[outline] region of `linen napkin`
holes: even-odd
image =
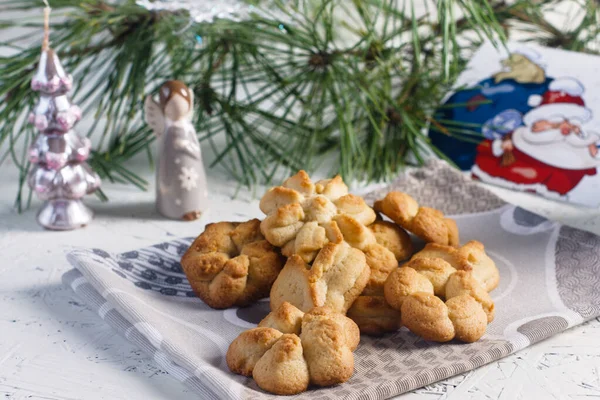
[[[355,355],[355,373],[349,382],[334,387],[314,389],[291,398],[298,399],[385,399],[470,370],[499,359],[568,328],[600,315],[600,237],[587,232],[561,225],[503,201],[441,161],[432,161],[426,167],[407,171],[389,186],[365,196],[370,203],[392,190],[406,191],[424,205],[437,208],[456,219],[463,243],[472,240],[480,240],[500,270],[500,285],[491,294],[496,304],[496,316],[482,339],[472,344],[453,342],[443,344],[427,342],[404,329],[380,338],[363,337]],[[270,310],[266,299],[246,308],[214,310],[195,297],[178,262],[193,238],[185,238],[119,254],[111,254],[101,249],[76,250],[67,257],[74,268],[63,276],[64,283],[69,286],[114,329],[154,358],[161,368],[199,392],[202,399],[268,399],[276,397],[260,390],[252,379],[229,373],[224,357],[230,342],[242,331],[255,326]]]

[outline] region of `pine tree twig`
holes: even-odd
[[[429,126],[451,136],[472,140],[475,127],[460,127],[438,119],[432,114],[465,66],[469,55],[485,38],[497,44],[519,29],[534,33],[536,42],[592,52],[591,43],[598,34],[598,4],[593,0],[582,0],[577,4],[586,14],[580,25],[570,30],[556,28],[543,17],[543,9],[556,3],[549,0],[437,0],[438,13],[415,12],[418,1],[372,0],[357,1],[325,0],[311,8],[309,0],[273,0],[267,7],[255,6],[264,13],[240,22],[221,19],[211,23],[191,23],[187,11],[148,11],[131,0],[112,2],[104,0],[54,0],[53,8],[64,15],[64,20],[53,25],[52,42],[62,60],[74,73],[78,83],[93,82],[88,90],[77,93],[96,118],[90,133],[101,144],[93,153],[90,162],[108,181],[124,181],[145,189],[147,183],[127,168],[127,161],[137,154],[149,154],[153,136],[142,124],[141,112],[144,96],[172,77],[186,81],[196,94],[196,127],[199,135],[215,155],[215,167],[223,168],[245,185],[271,181],[278,173],[301,167],[309,170],[320,164],[325,156],[336,154],[340,170],[346,178],[385,179],[402,167],[411,153],[420,161],[427,146],[435,153],[422,131]],[[24,114],[34,102],[28,88],[39,53],[36,45],[20,48],[14,40],[6,43],[17,52],[0,60],[0,139],[9,149],[0,158],[12,157],[24,175],[28,163],[15,149],[26,142],[28,131],[22,124]],[[0,0],[0,9],[15,11],[40,8],[37,0]],[[13,26],[41,26],[22,19],[0,24],[0,33]],[[20,188],[17,199],[19,207],[27,198]],[[108,122],[99,130],[101,120]]]

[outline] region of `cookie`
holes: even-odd
[[[310,377],[308,365],[306,361],[301,338],[294,334],[283,334],[279,340],[269,349],[264,354],[257,362],[253,371],[252,376],[260,388],[269,392],[280,395],[291,395],[306,391],[310,382]]]
[[[304,312],[316,307],[325,306],[344,314],[364,289],[369,279],[370,271],[364,254],[359,250],[351,247],[345,242],[340,243],[328,243],[318,254],[313,262],[312,266],[308,264],[298,255],[292,255],[288,260],[271,288],[270,299],[271,310],[278,309],[284,302],[288,302]]]
[[[374,222],[376,218],[375,212],[366,204],[362,198],[348,193],[348,188],[339,176],[314,183],[305,171],[300,171],[295,175],[289,178],[281,185],[270,189],[265,193],[260,202],[260,209],[267,215],[261,224],[261,230],[267,241],[274,245],[282,248],[282,254],[287,257],[298,255],[307,263],[312,262],[320,249],[330,242],[338,243],[340,238],[335,235],[335,231],[329,231],[332,222],[336,216],[343,215],[353,219],[356,223],[366,226]]]
[[[304,351],[304,356],[308,365],[310,380],[313,384],[320,386],[329,386],[345,382],[351,377],[354,371],[354,359],[353,352],[359,343],[359,330],[351,320],[340,314],[336,314],[326,310],[317,308],[307,313],[303,318],[300,336]]]
[[[420,206],[410,195],[400,192],[390,192],[381,200],[375,202],[374,207],[376,211],[380,212],[405,229],[413,233],[425,241],[435,243],[446,245],[455,246],[459,246],[459,234],[457,226],[454,220],[448,218],[440,211],[432,208]]]
[[[348,243],[364,252],[371,274],[365,288],[349,310],[347,315],[354,320],[363,334],[378,336],[388,332],[396,331],[400,326],[399,312],[390,307],[383,296],[384,283],[391,272],[397,269],[399,260],[409,257],[412,252],[412,242],[408,234],[401,228],[395,224],[389,222],[378,220],[368,227],[356,223],[344,216],[338,216],[335,220],[339,227],[343,237]]]
[[[387,303],[401,314],[401,323],[414,333],[428,340],[445,342],[455,338],[467,342],[477,341],[485,332],[486,326],[494,319],[494,304],[485,288],[473,275],[472,271],[458,270],[451,266],[449,262],[443,259],[434,257],[416,257],[391,273],[384,284],[384,296]]]
[[[471,271],[473,275],[482,285],[488,292],[497,287],[500,277],[499,272],[493,260],[487,255],[483,244],[477,241],[470,241],[463,246],[458,248],[432,243],[427,244],[421,251],[413,255],[410,261],[420,258],[437,258],[445,261],[457,270]]]
[[[267,315],[258,325],[258,327],[269,327],[277,330],[283,333],[299,333],[301,329],[302,320],[304,316],[304,312],[287,302],[283,302],[282,304]]]
[[[402,322],[410,331],[427,340],[439,342],[446,342],[455,338],[464,342],[472,343],[478,340],[484,335],[487,324],[487,317],[480,304],[470,296],[462,295],[452,298],[445,303],[438,297],[430,293],[418,292],[408,297],[401,307]]]
[[[434,290],[432,283],[428,280],[426,276],[420,274],[412,268],[408,267],[402,267],[393,271],[388,278],[384,286],[384,296],[388,304],[397,310],[401,310],[402,305],[406,298],[413,294],[423,292],[433,294]]]
[[[181,259],[181,264],[191,286],[194,291],[205,303],[214,308],[222,309],[234,306],[245,306],[269,295],[270,289],[283,266],[283,260],[277,249],[265,240],[260,231],[260,220],[255,219],[245,222],[221,222],[207,225],[203,233],[196,238]]]
[[[228,350],[226,360],[231,372],[253,377],[259,387],[264,390],[278,395],[290,395],[300,393],[306,390],[310,384],[318,386],[330,386],[345,382],[352,376],[354,369],[354,359],[353,352],[359,343],[359,330],[352,320],[343,315],[325,307],[314,308],[305,314],[288,303],[283,303],[280,309],[276,309],[260,323],[269,321],[269,324],[286,326],[287,328],[295,327],[288,334],[269,327],[259,327],[243,332],[233,341]],[[301,323],[289,325],[285,322],[289,319],[290,315],[297,316],[302,314]]]
[[[411,239],[408,233],[398,225],[388,221],[380,220],[376,220],[373,224],[369,225],[369,229],[374,233],[376,242],[384,247],[393,253],[397,261],[402,261],[411,257],[414,251],[414,247]]]
[[[347,316],[353,320],[360,329],[360,333],[372,336],[380,336],[386,333],[397,331],[401,326],[400,312],[389,305],[383,296],[372,296],[360,295],[347,312]]]
[[[276,329],[265,327],[261,327],[249,330],[241,333],[231,344],[228,349],[226,356],[226,362],[232,372],[246,376],[251,376],[255,366],[258,361],[273,345],[284,334]]]
[[[367,295],[381,295],[384,283],[390,272],[397,268],[398,262],[393,252],[377,242],[377,238],[372,230],[359,223],[353,218],[346,215],[339,215],[334,219],[345,241],[351,246],[362,251],[365,255],[367,264],[370,269],[370,274],[368,282],[362,294]],[[398,243],[395,243],[396,247],[402,246]]]

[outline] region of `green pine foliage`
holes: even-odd
[[[599,28],[597,1],[590,0],[572,1],[576,25],[555,27],[543,17],[562,1],[538,0],[290,0],[275,0],[274,14],[243,21],[218,20],[211,24],[191,23],[187,12],[151,12],[128,0],[117,2],[101,0],[53,0],[51,42],[65,66],[76,78],[76,96],[85,114],[107,123],[95,125],[89,133],[98,144],[89,162],[104,179],[146,187],[147,183],[127,168],[127,161],[139,153],[147,153],[150,164],[153,135],[143,122],[142,107],[144,96],[155,91],[165,79],[183,79],[194,91],[196,98],[195,124],[205,151],[215,154],[212,165],[224,168],[243,185],[269,182],[276,175],[300,169],[314,170],[324,159],[334,159],[335,169],[347,179],[381,180],[391,176],[409,161],[419,163],[428,152],[436,152],[423,132],[432,124],[443,132],[468,139],[472,135],[468,129],[432,119],[433,111],[464,67],[470,55],[486,38],[499,46],[516,31],[525,32],[532,41],[555,47],[595,53]],[[0,45],[12,50],[11,56],[0,58],[0,149],[0,163],[9,156],[20,169],[22,185],[29,168],[25,150],[35,135],[24,120],[36,98],[29,85],[40,51],[42,17],[40,0],[0,0]],[[40,39],[21,47],[22,38],[5,38],[2,32],[13,27],[26,27],[29,35]],[[3,18],[9,12],[32,10],[29,17],[18,20]],[[28,192],[21,185],[16,204],[21,208]]]

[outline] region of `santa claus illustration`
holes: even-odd
[[[591,110],[585,106],[582,96],[584,89],[580,82],[572,78],[553,79],[544,95],[532,95],[529,100],[534,108],[523,116],[523,125],[502,137],[486,140],[478,146],[476,159],[472,171],[474,177],[492,183],[517,189],[536,192],[548,195],[565,196],[586,176],[595,175],[600,164],[600,158],[598,146],[600,135],[583,129],[581,125],[591,120],[592,116]]]

